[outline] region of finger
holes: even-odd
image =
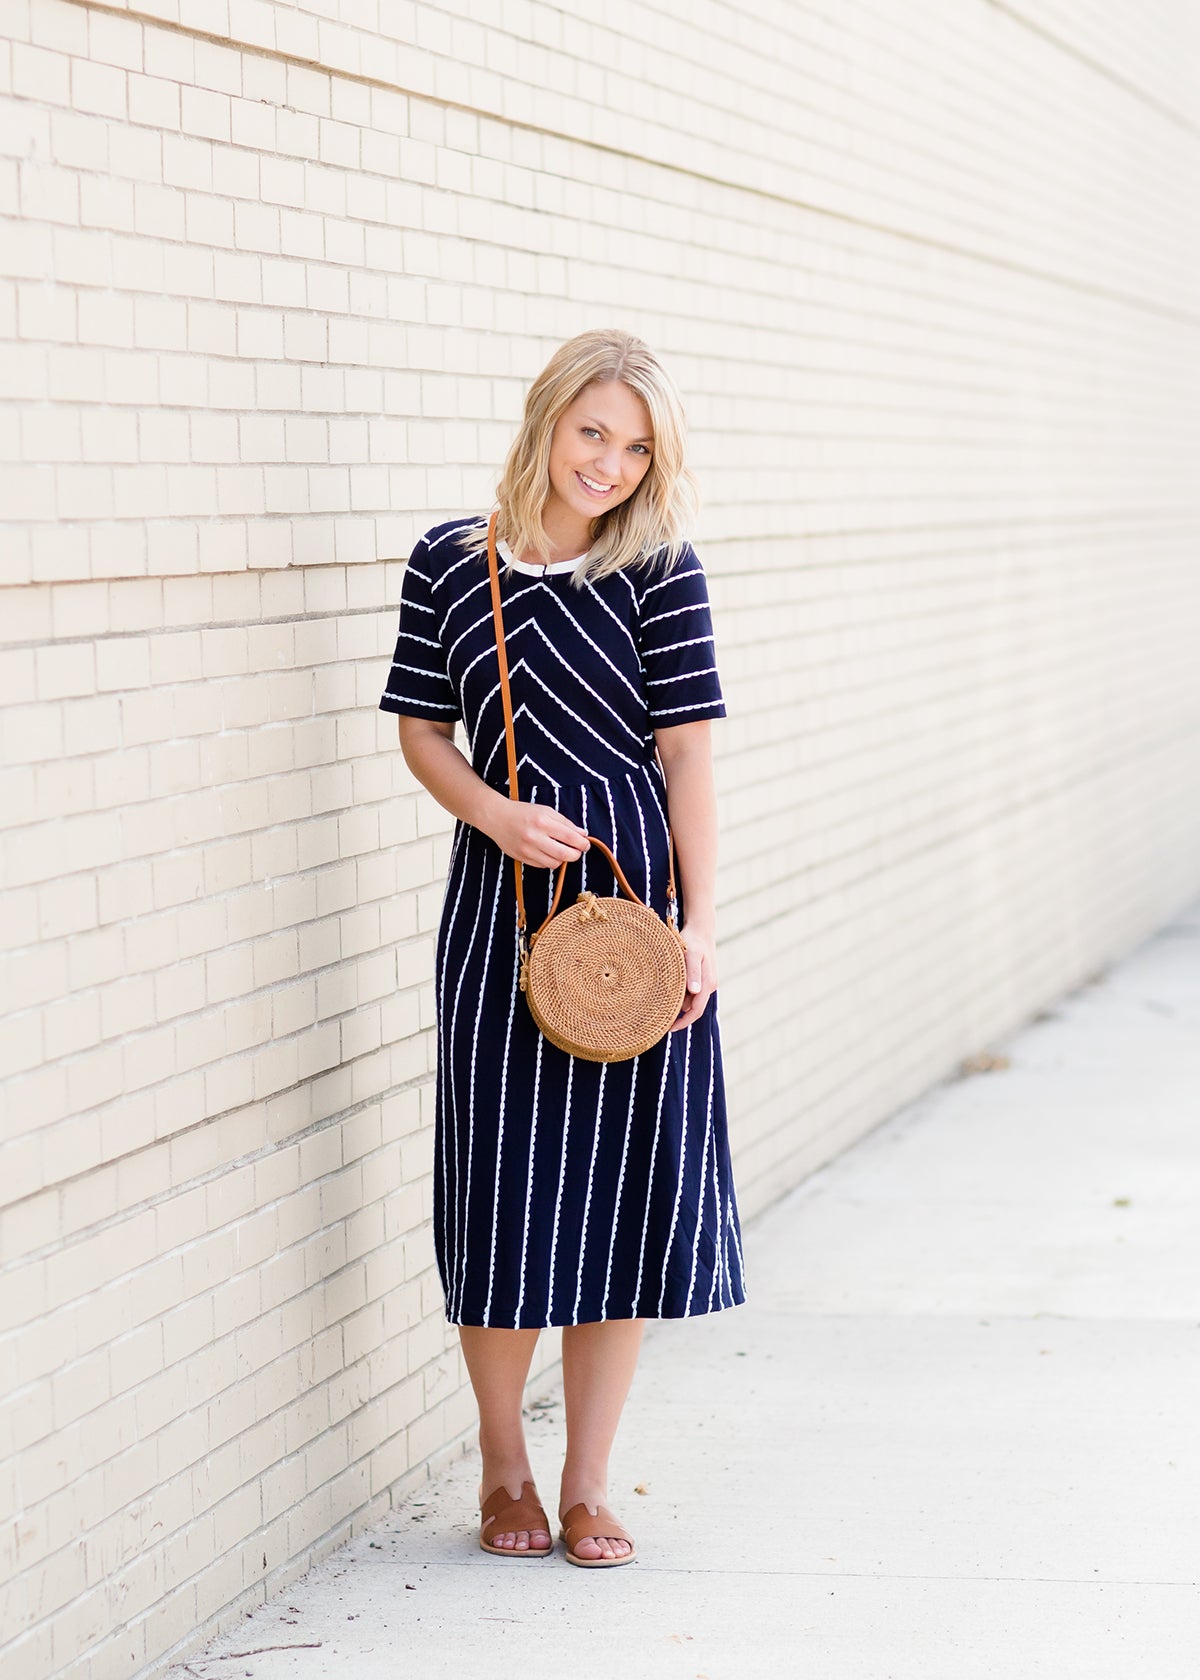
[[[699,953],[689,950],[685,955],[685,962],[688,993],[693,994],[700,992],[703,987],[703,962]]]
[[[712,984],[706,981],[702,991],[689,999],[688,1006],[691,1021],[699,1020],[703,1016],[716,989]]]
[[[580,847],[568,837],[546,832],[537,832],[529,836],[527,845],[528,855],[525,860],[537,866],[555,868],[562,862],[577,859],[580,854]]]
[[[687,996],[679,1014],[669,1031],[678,1031],[689,1027],[702,1013],[707,1001],[707,995],[702,994],[694,996]]]
[[[578,831],[566,830],[548,830],[531,837],[531,844],[539,843],[544,846],[561,848],[572,859],[577,859],[587,848],[587,836]],[[556,854],[556,861],[560,860]]]

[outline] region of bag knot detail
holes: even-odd
[[[600,922],[608,920],[608,910],[593,892],[586,891],[579,894],[577,900],[579,922],[583,923],[592,920]]]

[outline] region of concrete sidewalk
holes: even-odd
[[[653,1327],[615,1456],[612,1503],[638,1537],[640,1560],[623,1570],[581,1571],[554,1560],[508,1565],[475,1548],[476,1461],[464,1458],[423,1493],[187,1663],[193,1676],[301,1680],[546,1675],[658,1680],[1190,1680],[1200,1677],[1200,1217],[1200,905],[1097,982],[1066,999],[1003,1047],[1010,1066],[942,1085],[810,1179],[748,1232],[749,1305],[710,1320]],[[549,1504],[561,1455],[561,1410],[549,1396],[531,1420],[532,1459]],[[317,1645],[231,1658],[269,1644]]]

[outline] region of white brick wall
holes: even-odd
[[[7,0],[0,39],[0,694],[0,917],[6,953],[0,1177],[0,1680],[128,1680],[286,1581],[456,1448],[472,1412],[433,1271],[430,1237],[431,960],[450,825],[407,775],[378,702],[408,545],[435,518],[486,505],[528,381],[557,341],[590,324],[627,323],[661,349],[684,388],[706,501],[701,531],[731,716],[717,731],[722,808],[722,1016],[742,1200],[747,1212],[1166,918],[1200,886],[1200,668],[1196,667],[1196,26],[1183,3],[993,6],[622,0],[607,5],[329,0],[139,0],[138,6]]]

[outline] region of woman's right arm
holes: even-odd
[[[586,833],[551,807],[515,800],[485,784],[454,743],[455,723],[401,715],[398,719],[400,745],[408,768],[440,805],[460,820],[488,835],[505,853],[532,867],[555,868],[565,860],[575,860],[588,846]]]

